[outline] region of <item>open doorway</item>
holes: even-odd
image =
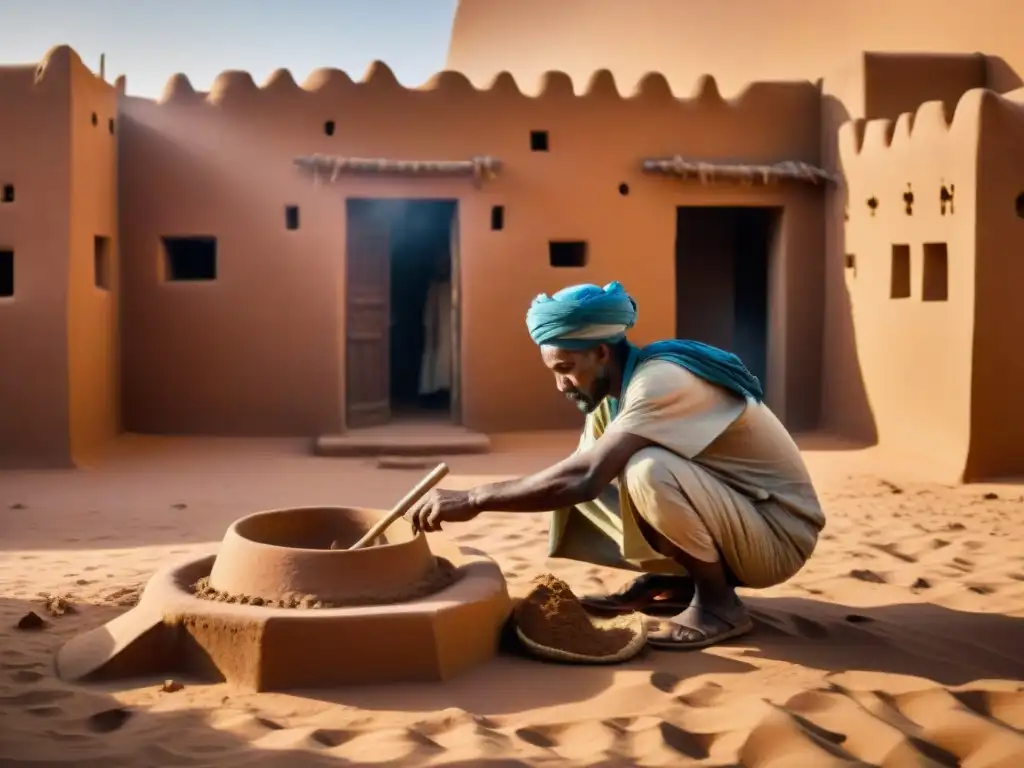
[[[395,418],[450,418],[457,415],[456,359],[458,323],[453,307],[453,291],[457,202],[452,200],[375,200],[355,199],[347,201],[347,278],[348,326],[346,355],[347,421],[349,427],[382,425]]]
[[[782,209],[766,207],[678,207],[677,215],[675,255],[676,259],[676,336],[705,342],[737,354],[768,390],[767,363],[769,304],[769,265]]]

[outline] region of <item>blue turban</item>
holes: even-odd
[[[534,299],[526,315],[526,323],[531,337],[537,345],[549,345],[572,350],[586,349],[602,343],[615,343],[625,338],[627,331],[635,325],[637,311],[635,303],[618,281],[607,284],[603,289],[596,285],[586,284],[567,287],[549,296],[543,293]]]
[[[542,294],[535,298],[526,314],[526,323],[532,339],[538,345],[550,345],[569,350],[587,349],[602,343],[610,344],[623,340],[636,321],[636,304],[619,282],[611,282],[603,288],[590,284],[567,287],[550,296]],[[649,344],[641,348],[632,347],[623,371],[622,392],[626,389],[636,367],[647,360],[655,359],[666,360],[685,368],[693,373],[742,397],[762,402],[763,390],[758,379],[748,370],[737,356],[727,351],[694,340],[670,339]],[[618,403],[613,398],[612,413],[617,413]]]

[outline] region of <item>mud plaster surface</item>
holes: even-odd
[[[281,600],[262,596],[230,594],[210,587],[208,576],[200,579],[190,588],[198,598],[219,602],[292,609],[321,609],[402,603],[423,598],[446,588],[462,578],[462,571],[445,558],[435,558],[436,566],[427,577],[399,591],[383,592],[379,590],[368,590],[365,594],[355,595],[345,601],[326,601],[314,594],[291,593]]]
[[[526,637],[546,647],[594,658],[610,656],[624,649],[635,637],[634,630],[622,625],[630,621],[629,616],[607,619],[597,619],[590,616],[565,582],[550,574],[544,574],[536,580],[536,587],[516,606],[515,617],[517,625]]]

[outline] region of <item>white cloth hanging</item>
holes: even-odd
[[[441,281],[432,281],[429,286],[424,311],[425,342],[420,375],[419,395],[431,395],[441,391],[450,391],[452,375],[452,328],[451,324],[452,308],[452,284],[448,279]]]

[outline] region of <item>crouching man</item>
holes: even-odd
[[[636,318],[636,304],[617,281],[605,287],[582,285],[535,298],[527,314],[527,327],[559,389],[588,416],[576,453],[534,475],[459,491],[435,489],[414,506],[406,516],[417,528],[432,532],[448,522],[468,521],[485,510],[529,513],[552,511],[549,555],[639,571],[644,574],[615,594],[582,598],[590,608],[611,612],[638,610],[672,615],[648,636],[651,646],[668,649],[699,649],[749,632],[753,624],[734,588],[764,588],[784,582],[797,573],[812,554],[825,519],[807,471],[793,439],[763,401],[760,383],[733,354],[695,341],[667,340],[636,348],[625,339]]]

